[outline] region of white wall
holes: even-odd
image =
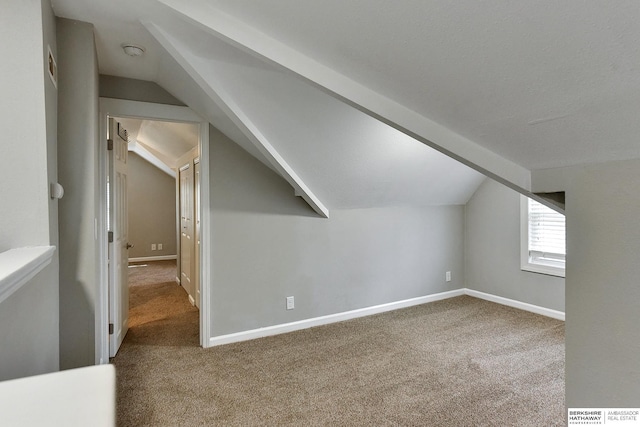
[[[0,381],[52,372],[59,370],[58,343],[58,286],[53,280],[56,276],[57,270],[51,263],[3,302],[0,307]]]
[[[559,311],[565,311],[565,282],[564,278],[539,274],[520,270],[520,194],[505,186],[487,178],[466,205],[466,238],[465,251],[466,287],[475,290]]]
[[[332,210],[330,219],[319,218],[302,199],[295,197],[292,189],[285,181],[216,130],[211,127],[210,140],[212,220],[212,335],[216,336],[366,307],[460,288],[464,285],[463,249],[464,207],[450,206],[414,208],[406,207],[344,210]],[[285,296],[295,296],[296,308],[291,311],[285,310]],[[447,284],[444,279],[446,270],[452,271],[453,281]]]
[[[640,389],[640,222],[640,159],[629,160],[535,172],[533,182],[535,191],[566,191],[567,239],[566,303],[566,403],[568,407],[639,407]]]
[[[56,182],[56,89],[46,73],[47,44],[56,54],[55,23],[52,10],[48,0],[16,2],[3,2],[0,17],[0,53],[6,60],[0,61],[0,124],[3,138],[0,150],[0,251],[27,246],[57,245],[57,202],[49,199],[49,182]],[[59,319],[58,294],[58,258],[55,252],[51,264],[0,305],[0,380],[55,371],[59,369],[58,334]]]
[[[97,202],[99,198],[97,185],[98,171],[97,151],[98,145],[98,70],[92,24],[57,18],[57,32],[59,51],[59,93],[58,154],[59,182],[65,187],[65,194],[59,205],[60,251],[60,362],[63,369],[95,364],[95,302],[98,291],[98,254],[94,228],[94,220],[98,214]]]
[[[3,59],[0,63],[0,127],[3,141],[0,145],[0,192],[2,199],[0,206],[0,251],[23,246],[49,244],[49,219],[47,161],[47,121],[45,105],[45,85],[51,84],[45,74],[43,35],[43,5],[38,1],[3,1],[0,17],[0,55]]]
[[[54,183],[58,181],[57,160],[57,122],[58,116],[57,112],[58,96],[58,91],[56,86],[48,75],[48,71],[44,69],[45,113],[45,123],[47,146],[47,183]],[[48,53],[50,47],[55,60],[57,61],[56,19],[51,8],[49,0],[42,0],[43,20],[43,43],[42,50],[43,60],[47,65]],[[49,244],[58,247],[58,200],[48,197],[49,221]],[[56,251],[54,259],[54,268],[57,272],[58,264],[58,251]]]

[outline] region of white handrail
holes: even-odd
[[[13,249],[0,253],[0,303],[6,299],[32,278],[50,263],[55,251],[55,246],[38,246]]]

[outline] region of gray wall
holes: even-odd
[[[65,189],[65,194],[59,205],[60,254],[60,364],[62,369],[91,365],[95,363],[95,303],[99,287],[97,242],[94,236],[94,220],[97,216],[98,172],[98,77],[97,62],[92,24],[58,18],[57,22],[59,81],[58,161],[59,181]]]
[[[55,56],[55,23],[52,10],[48,2],[44,1],[13,2],[3,5],[3,12],[0,16],[0,36],[5,40],[20,40],[20,43],[1,43],[0,50],[1,55],[12,60],[0,62],[0,95],[4,101],[0,106],[0,121],[4,141],[0,146],[0,193],[2,200],[0,207],[0,251],[26,246],[57,244],[57,201],[51,201],[48,195],[49,181],[56,182],[55,154],[56,140],[56,89],[46,73],[45,56],[49,44]],[[59,369],[58,338],[58,256],[56,251],[50,264],[0,305],[0,380],[51,372]]]
[[[129,157],[128,177],[129,225],[129,242],[135,246],[129,250],[129,258],[160,256],[177,254],[176,241],[176,180],[134,153],[130,152]],[[163,250],[151,251],[151,243],[163,243]]]
[[[566,403],[568,407],[640,407],[640,329],[639,325],[640,301],[640,197],[637,192],[640,185],[640,159],[554,170],[541,171],[533,176],[534,190],[539,191],[566,191],[567,238],[566,311]],[[541,182],[550,180],[556,187]]]
[[[466,205],[466,240],[465,249],[466,287],[475,290],[560,311],[565,311],[565,282],[564,278],[523,271],[520,268],[520,194],[501,184],[487,178]]]
[[[390,208],[331,211],[331,219],[320,219],[301,198],[294,197],[292,189],[283,179],[211,127],[211,160],[212,237],[212,336],[220,335],[356,309],[460,288],[464,285],[463,250],[464,206],[455,206],[413,208]],[[296,309],[285,311],[285,296],[296,296]],[[452,270],[453,282],[447,284],[444,279],[446,270]]]
[[[184,104],[154,82],[106,75],[100,75],[99,86],[100,84],[100,97],[104,97],[137,101],[183,106]]]

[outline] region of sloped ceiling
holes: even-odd
[[[640,69],[640,6],[633,0],[606,2],[569,2],[441,1],[327,0],[322,2],[281,0],[258,2],[243,0],[208,0],[210,10],[220,9],[247,24],[425,116],[516,162],[530,170],[628,157],[639,157]]]
[[[465,204],[483,177],[410,137],[406,133],[432,145],[490,174],[510,170],[502,176],[521,187],[529,170],[639,156],[640,106],[640,9],[633,0],[612,3],[461,1],[313,1],[276,0],[264,2],[242,0],[140,1],[53,0],[54,11],[60,16],[94,23],[101,73],[155,81],[194,109],[257,158],[274,167],[246,129],[241,129],[211,92],[231,102],[318,198],[331,208],[416,204]],[[148,50],[143,58],[128,58],[119,47],[124,42],[138,42]],[[213,24],[222,17],[235,24],[226,34]],[[252,31],[237,32],[242,27]]]
[[[169,167],[174,168],[178,166],[176,163],[178,159],[197,146],[198,142],[198,125],[190,123],[183,123],[169,122],[154,120],[145,120],[130,118],[118,118],[118,120],[128,132],[130,142],[135,142],[140,144],[146,149],[153,153]]]
[[[290,74],[243,53],[214,37],[185,25],[174,25],[172,30],[173,41],[187,61],[215,88],[226,93],[241,107],[243,112],[282,156],[300,175],[315,194],[330,207],[341,208],[384,206],[403,204],[465,204],[483,179],[477,172],[349,106]]]

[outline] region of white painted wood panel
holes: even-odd
[[[37,247],[31,247],[14,249],[0,253],[0,302],[5,300],[50,263],[56,248],[52,246],[39,246]]]

